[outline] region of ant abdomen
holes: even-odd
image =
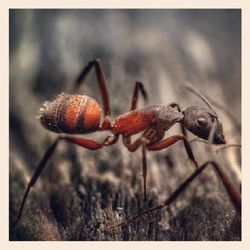
[[[61,93],[57,98],[56,97],[53,101],[44,103],[40,110],[40,120],[43,126],[47,129],[55,132],[62,133],[72,133],[76,134],[85,133],[96,130],[100,124],[101,113],[101,109],[98,103],[92,98],[88,96],[84,95],[70,95]]]

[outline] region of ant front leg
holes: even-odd
[[[76,90],[80,87],[81,84],[83,84],[86,78],[93,67],[95,68],[95,70],[102,97],[104,110],[104,120],[102,126],[105,130],[106,126],[108,129],[110,126],[110,118],[111,110],[110,106],[109,97],[108,91],[106,86],[106,82],[100,60],[92,60],[94,61],[90,61],[88,64],[82,71],[75,82],[75,86]]]
[[[168,105],[169,106],[173,108],[177,108],[177,110],[181,113],[182,112],[179,104],[178,104],[174,102]],[[182,134],[186,137],[187,137],[186,129],[184,127],[182,123],[180,123],[181,129]]]
[[[187,139],[185,139],[184,138],[183,142],[185,149],[189,157],[189,159],[191,159],[197,169],[197,167],[198,166],[194,158],[191,148],[191,146]],[[182,134],[183,134],[185,138],[187,138],[187,133],[185,128],[182,123],[181,121],[180,123]],[[182,112],[180,107],[179,104],[176,103],[173,103],[169,104],[170,107],[177,108],[178,111],[181,112]]]
[[[182,182],[179,186],[163,203],[135,216],[130,219],[118,224],[105,227],[100,230],[104,231],[108,231],[118,227],[121,227],[127,225],[144,216],[155,211],[163,208],[167,208],[177,199],[179,195],[185,191],[186,189],[198,175],[200,175],[206,167],[210,165],[214,168],[216,173],[218,177],[221,181],[223,185],[227,192],[227,193],[235,208],[235,209],[240,216],[241,212],[241,195],[235,188],[230,181],[227,176],[221,168],[216,162],[212,161],[208,161],[194,171],[195,172],[189,176],[186,180]]]
[[[161,150],[168,147],[177,142],[180,140],[182,140],[184,143],[186,152],[188,156],[188,157],[195,166],[197,168],[198,165],[196,161],[191,148],[185,136],[181,134],[179,135],[175,135],[164,139],[155,143],[147,145],[146,149],[152,151]]]
[[[53,143],[47,150],[44,155],[42,159],[35,170],[35,171],[28,184],[24,195],[20,206],[18,214],[17,219],[14,224],[15,226],[21,218],[23,209],[27,198],[31,188],[32,187],[34,186],[38,178],[46,166],[47,163],[52,156],[60,141],[65,140],[90,150],[97,150],[103,147],[104,146],[108,146],[113,144],[117,142],[119,135],[115,134],[112,134],[106,137],[102,143],[93,140],[78,136],[73,136],[66,134],[64,135],[59,135],[55,141]]]
[[[208,161],[201,166],[202,167],[197,168],[195,172],[184,181],[165,201],[163,205],[166,206],[170,206],[172,202],[176,200],[176,199],[187,187],[206,167],[210,165],[213,166],[218,177],[221,181],[223,185],[226,190],[228,195],[232,202],[238,214],[241,214],[241,195],[235,188],[230,181],[227,176],[221,168],[216,162],[212,161]]]
[[[212,161],[208,161],[201,166],[202,167],[197,168],[195,172],[182,183],[164,202],[164,206],[170,206],[172,202],[176,200],[176,199],[187,187],[208,165],[213,166],[218,177],[221,181],[223,185],[226,190],[228,195],[232,202],[238,214],[241,214],[241,195],[235,188],[230,181],[227,176],[221,168],[216,162]]]

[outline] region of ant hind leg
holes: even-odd
[[[104,146],[108,146],[113,144],[117,142],[118,138],[118,135],[112,134],[106,137],[102,143],[93,140],[78,136],[73,136],[65,134],[66,135],[59,135],[49,148],[48,148],[43,157],[36,168],[28,184],[24,195],[20,206],[17,218],[14,224],[14,226],[18,223],[21,218],[23,209],[27,198],[29,193],[31,189],[35,184],[38,178],[47,164],[47,163],[54,153],[58,145],[58,144],[61,140],[65,140],[70,142],[76,145],[86,148],[90,150],[97,150],[103,147]]]
[[[101,64],[100,60],[92,60],[94,61],[90,61],[81,72],[75,82],[74,87],[74,91],[77,91],[81,85],[82,84],[83,84],[86,78],[90,72],[92,68],[95,68],[95,70],[98,82],[102,97],[104,110],[104,116],[108,121],[111,112],[110,105],[109,96],[107,88],[107,86],[103,70]]]
[[[140,91],[145,102],[146,104],[148,101],[148,96],[147,91],[146,91],[142,82],[136,81],[135,84],[134,90],[131,102],[131,106],[130,111],[135,110],[137,105],[138,100],[138,96],[139,92]]]

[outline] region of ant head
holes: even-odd
[[[222,124],[219,122],[217,114],[212,110],[199,106],[191,106],[184,110],[183,113],[184,116],[182,122],[184,126],[184,127],[197,136],[203,139],[208,140],[210,132],[213,126],[214,122],[216,123],[215,126],[213,142],[215,144],[226,144],[225,137],[224,137]]]

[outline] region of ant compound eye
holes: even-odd
[[[201,126],[205,126],[207,124],[207,120],[204,118],[198,118],[198,124]]]

